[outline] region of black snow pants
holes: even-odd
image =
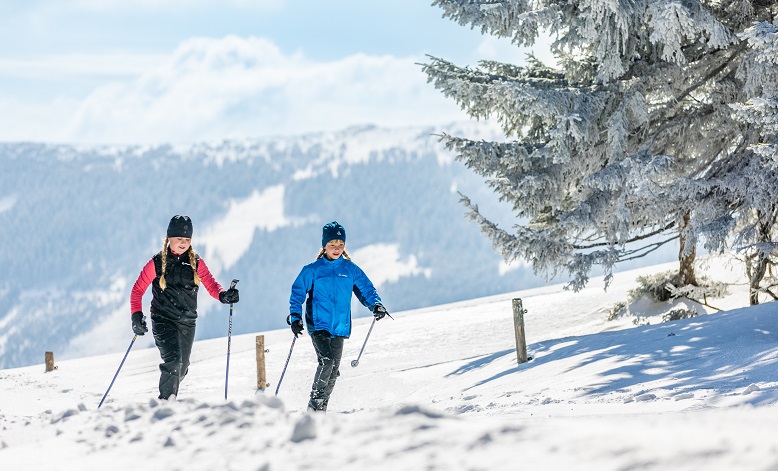
[[[335,385],[337,378],[340,374],[339,369],[344,343],[344,337],[332,337],[330,333],[326,331],[316,331],[310,334],[318,360],[318,366],[314,378],[308,406],[308,411],[326,411],[328,402]]]
[[[152,318],[152,327],[155,343],[160,353],[162,362],[159,366],[160,370],[159,391],[159,399],[167,399],[172,395],[178,395],[179,385],[188,371],[195,333],[195,325],[183,324],[171,321],[164,318]]]

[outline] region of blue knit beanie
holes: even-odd
[[[324,247],[329,241],[334,240],[342,240],[345,244],[346,238],[346,233],[344,227],[337,222],[334,221],[327,224],[323,227],[322,240],[322,247]]]

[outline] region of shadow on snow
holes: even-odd
[[[479,381],[466,389],[486,384],[502,377],[556,362],[574,360],[567,372],[603,361],[620,364],[599,374],[602,379],[584,390],[583,395],[600,395],[642,385],[644,394],[653,391],[668,391],[671,397],[697,390],[712,390],[718,395],[741,395],[749,385],[761,382],[774,382],[778,358],[778,303],[757,306],[672,322],[588,335],[568,337],[531,344],[528,348],[534,359]],[[470,361],[450,373],[446,377],[458,376],[484,367],[504,357],[515,354],[515,349],[507,349]],[[753,405],[778,402],[778,391],[760,388],[763,392],[743,401]],[[663,384],[652,387],[652,381],[663,380]]]

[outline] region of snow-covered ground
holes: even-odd
[[[778,302],[737,309],[747,303],[743,278],[718,259],[701,269],[710,279],[733,282],[729,297],[707,301],[725,311],[669,323],[657,323],[657,314],[669,310],[666,304],[641,307],[650,324],[635,328],[631,314],[608,323],[608,310],[635,286],[635,276],[673,268],[666,264],[618,274],[607,292],[598,278],[580,293],[568,292],[556,285],[414,311],[398,312],[375,324],[358,367],[351,367],[368,332],[371,318],[357,319],[342,362],[342,372],[326,414],[307,415],[305,408],[316,359],[308,335],[297,340],[277,398],[274,393],[293,339],[289,330],[263,332],[269,388],[257,393],[255,334],[232,337],[228,400],[224,399],[227,338],[200,341],[194,345],[192,366],[175,403],[156,400],[158,352],[154,349],[132,349],[102,408],[97,407],[123,357],[123,353],[58,362],[56,370],[45,374],[43,364],[0,371],[0,469],[5,470],[308,470],[511,470],[515,469],[668,470],[778,470],[778,388]],[[511,306],[511,298],[523,299],[530,362],[517,365]],[[252,306],[236,304],[234,317]],[[127,347],[133,338],[127,318]]]

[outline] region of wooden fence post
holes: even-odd
[[[256,352],[257,374],[257,389],[263,390],[270,385],[267,382],[265,364],[265,358],[264,335],[258,335],[256,338]]]
[[[527,311],[523,307],[522,302],[520,298],[514,298],[512,301],[516,344],[517,358],[519,364],[529,361],[527,353],[524,323],[524,315]]]
[[[48,351],[46,352],[45,353],[45,371],[47,372],[55,370],[56,368],[54,364],[54,359],[53,352]]]

